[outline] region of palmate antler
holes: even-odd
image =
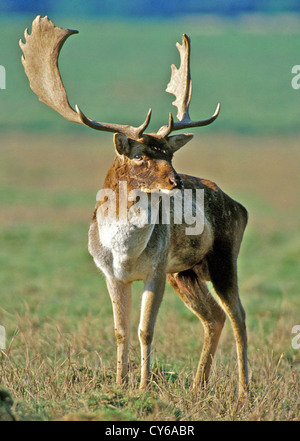
[[[58,58],[62,47],[68,37],[79,31],[56,27],[53,22],[46,17],[37,16],[32,25],[32,33],[28,34],[28,29],[25,30],[25,44],[21,39],[19,43],[23,52],[22,62],[31,87],[40,100],[55,110],[68,120],[85,125],[97,130],[123,134],[132,139],[139,139],[149,124],[151,115],[151,108],[144,123],[137,127],[126,125],[114,124],[94,121],[85,116],[76,104],[75,110],[70,106],[67,96],[58,68]],[[180,54],[181,62],[179,70],[172,64],[172,71],[171,80],[167,87],[166,91],[175,95],[176,99],[173,103],[178,109],[177,117],[179,121],[174,123],[171,113],[168,124],[161,127],[157,133],[158,138],[166,138],[172,131],[207,125],[213,122],[219,114],[220,104],[211,118],[201,121],[192,121],[189,116],[189,107],[192,89],[190,74],[190,39],[185,33],[182,38],[182,45],[176,44]]]
[[[25,45],[21,39],[19,43],[23,52],[22,61],[26,74],[29,80],[31,89],[36,93],[40,100],[55,110],[68,120],[88,126],[97,130],[124,134],[129,137],[135,139],[139,139],[149,123],[151,115],[151,108],[149,111],[145,121],[141,126],[136,127],[125,125],[96,122],[86,117],[80,110],[77,105],[75,107],[76,111],[70,106],[65,89],[62,82],[58,67],[58,59],[60,51],[64,43],[69,36],[79,32],[75,30],[64,29],[55,26],[53,22],[46,17],[42,18],[38,15],[32,24],[32,33],[28,35],[28,29],[25,30]]]
[[[189,107],[192,91],[192,84],[190,72],[190,51],[191,53],[190,38],[185,34],[182,35],[182,45],[176,42],[176,46],[180,54],[180,67],[178,70],[174,64],[171,67],[171,79],[167,86],[166,90],[167,92],[175,95],[176,99],[172,104],[178,108],[177,117],[179,121],[174,123],[171,113],[169,119],[169,124],[161,127],[157,133],[161,137],[167,137],[172,131],[177,130],[208,125],[212,123],[216,119],[219,114],[220,108],[220,103],[218,104],[214,114],[209,119],[197,121],[191,121],[189,114]]]

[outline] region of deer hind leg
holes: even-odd
[[[236,258],[233,258],[231,249],[223,243],[219,246],[215,244],[213,253],[207,257],[210,276],[216,292],[221,301],[221,303],[230,320],[233,331],[236,344],[237,352],[239,375],[239,396],[242,398],[246,396],[248,391],[247,351],[247,336],[245,319],[246,315],[240,300],[237,279],[237,269]]]
[[[204,328],[204,341],[201,355],[194,382],[194,389],[205,385],[208,379],[212,362],[225,321],[226,316],[222,309],[215,300],[211,294],[205,282],[201,278],[201,273],[200,268],[194,267],[194,268],[183,272],[167,275],[167,280],[185,304],[201,321]]]
[[[116,381],[119,385],[128,383],[128,355],[130,332],[131,301],[131,285],[122,283],[111,279],[106,280],[108,290],[111,298],[114,318],[115,335],[117,342],[117,374]]]

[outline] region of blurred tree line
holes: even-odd
[[[166,17],[187,14],[192,14],[211,13],[223,15],[235,15],[254,12],[261,13],[300,12],[300,0],[188,0],[100,0],[28,0],[24,1],[16,0],[7,0],[0,3],[0,13],[4,14],[17,13],[23,14],[24,13],[57,14],[64,14],[94,16],[133,16]]]

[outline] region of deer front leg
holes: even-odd
[[[115,334],[117,342],[117,374],[116,381],[118,385],[127,383],[128,379],[128,355],[130,332],[131,301],[131,284],[126,284],[110,279],[106,280],[109,293],[111,298],[113,310],[114,320]]]
[[[158,311],[162,300],[165,286],[165,273],[161,274],[150,280],[146,280],[142,297],[141,312],[139,327],[139,337],[141,349],[141,376],[140,389],[145,389],[149,383],[150,369],[150,357],[152,338],[153,340],[154,328]]]

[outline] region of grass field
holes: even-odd
[[[103,280],[87,251],[87,231],[96,193],[102,184],[105,172],[113,157],[110,137],[96,136],[7,134],[1,136],[1,224],[0,273],[1,295],[0,322],[7,331],[7,350],[1,353],[0,386],[10,392],[15,402],[13,410],[19,419],[174,420],[299,420],[300,352],[291,347],[292,327],[300,322],[299,273],[299,179],[298,167],[300,156],[297,137],[261,137],[203,134],[178,153],[174,163],[177,170],[212,179],[249,209],[250,219],[240,255],[240,288],[242,301],[247,313],[251,399],[241,408],[236,407],[237,371],[235,349],[230,324],[226,323],[213,367],[211,378],[206,390],[198,395],[191,394],[190,386],[198,363],[203,337],[201,323],[187,310],[168,285],[157,322],[152,359],[152,389],[142,394],[138,391],[140,359],[137,332],[141,285],[136,283],[134,290],[132,342],[130,352],[131,377],[128,390],[120,390],[115,385],[115,367],[116,349],[110,300]]]

